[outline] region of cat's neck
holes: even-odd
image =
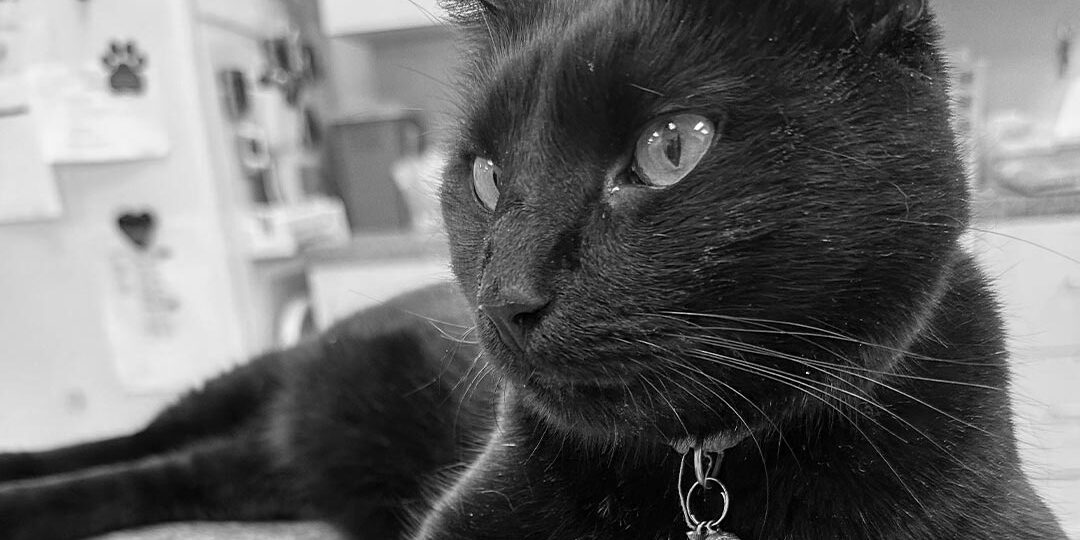
[[[789,536],[793,515],[829,517],[847,509],[881,517],[864,521],[833,520],[836,529],[806,528],[799,537],[873,537],[889,524],[900,526],[893,518],[898,512],[912,517],[945,511],[962,512],[955,499],[935,500],[943,491],[926,488],[944,481],[969,486],[977,493],[988,466],[1016,452],[1008,410],[1006,359],[995,309],[977,270],[968,259],[959,261],[907,352],[898,362],[895,375],[877,377],[867,388],[866,398],[839,409],[822,408],[817,415],[794,415],[773,429],[753,434],[727,450],[719,475],[734,499],[727,523],[748,536],[764,538]],[[663,515],[657,522],[667,523],[680,517],[676,484],[681,454],[663,442],[599,441],[566,433],[521,406],[511,393],[504,393],[503,426],[512,426],[501,435],[517,450],[502,459],[518,459],[527,479],[544,479],[557,474],[569,491],[558,495],[576,501],[572,507],[602,506],[612,497],[620,498],[625,511]],[[801,526],[824,527],[817,518],[793,521]]]

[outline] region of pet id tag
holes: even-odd
[[[680,503],[687,526],[690,530],[686,533],[688,540],[740,540],[735,535],[719,530],[719,525],[727,516],[730,502],[730,498],[725,485],[714,476],[718,470],[723,454],[706,454],[702,449],[694,449],[694,467],[696,482],[684,491],[682,487],[683,468],[685,464],[685,455],[679,474],[679,487]],[[692,512],[691,505],[695,496],[700,496],[710,490],[717,490],[722,500],[722,509],[719,516],[714,519],[702,521]]]
[[[711,531],[706,529],[700,532],[698,531],[691,531],[687,533],[688,540],[740,540],[735,535],[720,531]]]

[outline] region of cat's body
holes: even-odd
[[[714,527],[748,539],[1044,539],[1065,537],[1021,471],[1009,412],[1007,355],[992,295],[972,260],[957,245],[967,217],[965,180],[948,123],[946,79],[932,23],[921,2],[818,0],[552,0],[457,3],[455,17],[473,36],[463,119],[446,171],[442,197],[457,285],[423,291],[342,322],[315,342],[258,359],[190,396],[135,436],[40,454],[0,456],[0,514],[0,538],[58,540],[162,520],[322,517],[359,538],[476,539],[683,538],[688,530],[679,500],[696,478],[685,465],[698,450],[725,454],[714,475],[731,493],[730,513]]]

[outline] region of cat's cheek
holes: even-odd
[[[634,214],[646,201],[655,196],[662,190],[657,188],[651,188],[626,184],[621,185],[615,185],[607,187],[605,191],[605,203],[612,214],[624,216]]]

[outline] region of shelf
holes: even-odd
[[[437,0],[367,0],[360,2],[353,0],[320,0],[320,17],[324,33],[329,36],[341,36],[382,32],[434,26],[440,25],[445,12],[439,7]]]

